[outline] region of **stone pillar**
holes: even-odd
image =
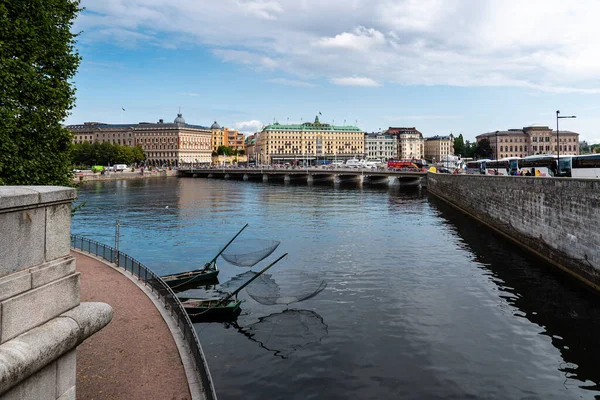
[[[0,187],[0,399],[58,399],[62,400],[75,399],[76,365],[76,346],[107,325],[112,318],[112,308],[105,303],[80,303],[79,284],[80,275],[75,269],[75,260],[70,254],[70,237],[71,203],[75,196],[73,188],[45,186]]]

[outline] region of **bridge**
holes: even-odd
[[[251,168],[211,167],[209,168],[183,168],[178,170],[178,176],[182,177],[228,179],[235,179],[247,181],[273,181],[314,184],[314,183],[351,184],[416,186],[427,187],[427,172],[411,170],[384,170],[352,168],[275,168],[271,167],[265,168]]]

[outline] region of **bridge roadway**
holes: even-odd
[[[349,168],[298,168],[294,169],[280,168],[213,168],[183,168],[178,170],[178,176],[183,177],[250,180],[277,181],[300,183],[332,183],[336,184],[345,183],[384,185],[419,186],[427,187],[427,172],[402,170],[384,170]]]

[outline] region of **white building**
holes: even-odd
[[[387,161],[389,159],[393,159],[397,158],[397,137],[390,135],[385,135],[381,133],[365,133],[365,151],[366,159],[371,160]]]

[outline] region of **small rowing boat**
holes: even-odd
[[[216,269],[210,269],[208,270],[197,270],[185,272],[177,274],[162,276],[163,281],[172,288],[179,288],[179,287],[192,285],[197,286],[203,283],[210,282],[214,282],[217,278],[219,271]]]
[[[235,320],[241,311],[240,305],[241,301],[236,299],[234,300],[210,299],[185,299],[182,304],[191,319],[196,322],[229,321]]]

